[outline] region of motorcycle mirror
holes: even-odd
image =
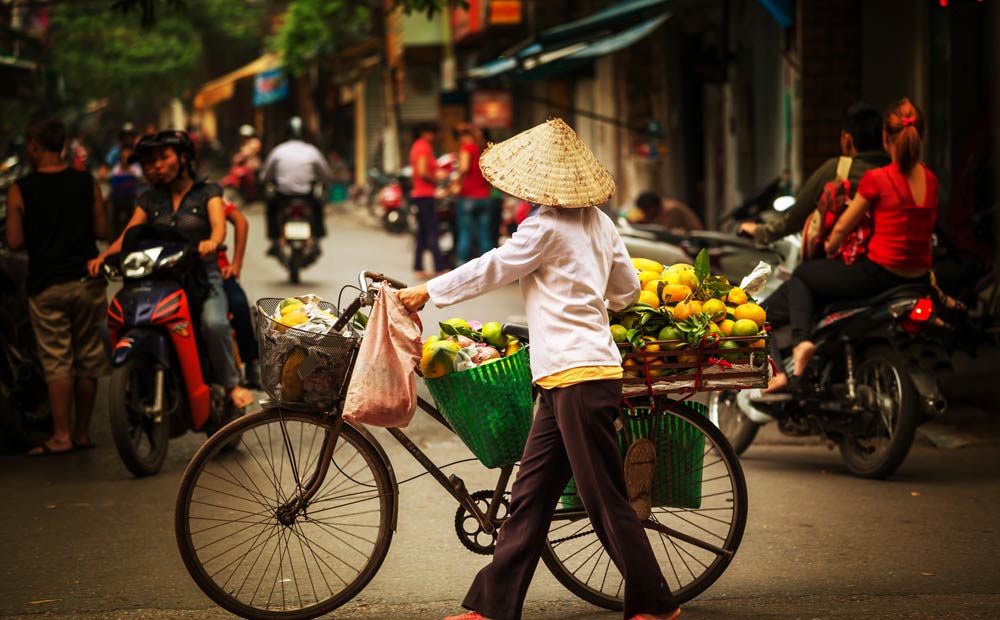
[[[796,202],[794,196],[788,195],[780,196],[774,200],[772,205],[775,211],[779,212],[783,212],[791,208]]]

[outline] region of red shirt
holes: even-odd
[[[467,143],[460,146],[460,153],[468,153],[470,158],[470,167],[461,184],[460,195],[465,198],[486,198],[490,197],[491,191],[491,187],[484,178],[480,169],[479,160],[481,153],[479,146],[474,143]]]
[[[227,256],[225,250],[219,250],[217,259],[220,270],[226,269],[230,264]],[[224,216],[228,219],[229,214],[236,210],[236,206],[229,201],[223,200],[224,208]]]
[[[433,179],[436,171],[437,165],[432,146],[428,141],[422,138],[418,138],[413,144],[410,153],[410,162],[413,172],[413,184],[410,197],[417,198],[433,197],[436,189],[436,183],[419,176],[417,163],[421,157],[427,157],[427,168],[426,172],[427,176]]]
[[[926,194],[922,204],[916,204],[906,178],[901,172],[897,164],[893,163],[886,166],[868,171],[859,183],[858,193],[870,202],[870,211],[873,221],[873,230],[867,251],[868,258],[876,263],[889,268],[915,269],[931,267],[931,238],[934,230],[938,201],[938,182],[935,175],[922,164],[926,181]]]

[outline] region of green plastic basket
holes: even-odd
[[[521,458],[532,422],[534,406],[531,389],[531,374],[526,349],[521,350],[498,361],[433,379],[424,380],[439,410],[459,437],[480,461],[488,468],[497,468],[515,463]]]
[[[656,451],[654,475],[651,496],[652,506],[700,509],[705,437],[697,428],[680,418],[666,412],[658,414],[651,413],[647,407],[622,411],[623,428],[618,437],[620,452],[623,459],[630,444],[636,439],[647,438],[653,441]],[[562,507],[568,509],[577,509],[583,506],[576,492],[575,480],[571,480],[560,499]],[[707,407],[699,403],[687,401],[686,405],[703,415],[707,414]]]

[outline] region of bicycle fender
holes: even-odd
[[[344,421],[361,434],[363,437],[379,455],[387,469],[390,478],[391,486],[394,498],[390,524],[393,531],[397,531],[397,522],[399,502],[399,493],[396,475],[389,459],[386,453],[381,445],[369,431],[365,428],[363,424],[350,422],[346,420]]]
[[[173,367],[170,354],[170,345],[165,334],[160,332],[146,329],[133,329],[124,334],[118,341],[112,354],[112,362],[114,366],[120,366],[131,358],[146,355],[151,356],[169,370]]]

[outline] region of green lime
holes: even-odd
[[[497,349],[506,347],[507,343],[507,338],[505,334],[503,334],[502,325],[498,322],[488,322],[482,326],[481,332],[486,342]]]
[[[610,330],[613,338],[616,343],[622,343],[627,341],[627,329],[622,325],[618,324],[610,325]]]
[[[667,325],[661,329],[656,339],[663,341],[676,340],[682,341],[684,340],[684,336],[680,329],[672,325]],[[674,345],[670,345],[674,348],[678,348],[684,345],[679,343]]]

